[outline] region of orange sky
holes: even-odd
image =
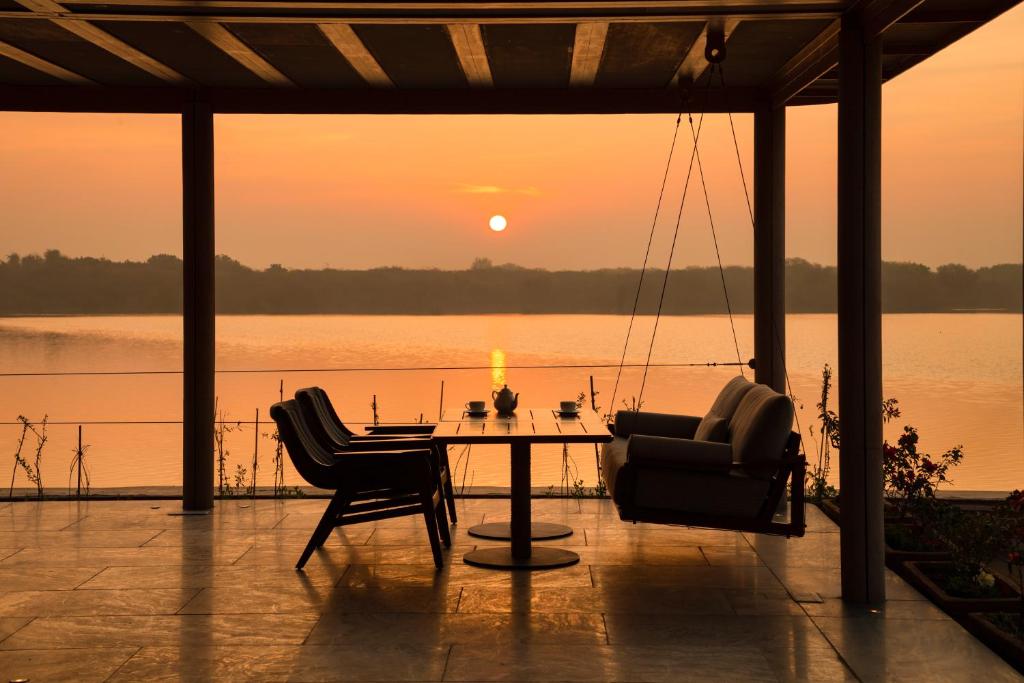
[[[369,267],[385,265],[462,268],[476,257],[548,268],[639,266],[675,117],[659,116],[560,117],[224,116],[217,117],[218,250],[251,265]],[[1024,6],[1020,6],[887,85],[884,90],[883,255],[889,260],[980,265],[1021,260],[1024,105]],[[55,247],[71,255],[101,255],[119,260],[180,251],[180,164],[178,117],[0,113],[0,251],[26,253]],[[788,254],[823,263],[835,262],[835,106],[790,108],[788,123]],[[725,116],[707,120],[700,142],[724,262],[751,263],[750,227]],[[691,185],[675,265],[711,264],[715,258],[698,185]],[[685,145],[677,158],[653,262],[663,266],[689,152]],[[749,180],[751,172],[751,117],[735,116]],[[498,236],[486,228],[492,213],[506,214],[510,227]]]

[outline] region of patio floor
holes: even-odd
[[[446,569],[435,572],[420,517],[408,517],[338,530],[301,574],[291,568],[326,504],[325,500],[224,500],[210,517],[169,516],[181,506],[177,501],[0,503],[0,670],[3,680],[284,680],[505,681],[861,680],[998,681],[1023,679],[895,575],[888,575],[889,602],[881,612],[845,607],[839,599],[838,529],[812,506],[806,538],[789,540],[731,533],[622,523],[608,501],[534,500],[534,518],[571,524],[574,536],[550,543],[575,550],[583,558],[578,566],[535,573],[510,573],[472,568],[460,562],[463,552],[481,543],[464,532],[471,524],[505,518],[507,500],[459,500],[459,522]]]

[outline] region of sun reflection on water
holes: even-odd
[[[496,348],[491,350],[490,355],[490,360],[492,383],[492,389],[499,390],[506,385],[506,355],[503,350]]]

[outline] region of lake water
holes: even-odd
[[[466,400],[489,398],[492,388],[506,382],[520,394],[520,407],[549,407],[587,390],[593,374],[600,409],[608,411],[616,372],[614,368],[538,370],[513,368],[518,365],[617,364],[629,318],[618,316],[491,316],[222,316],[218,318],[218,370],[272,370],[265,373],[217,374],[218,404],[229,420],[253,421],[258,408],[263,422],[283,379],[286,396],[301,386],[319,384],[329,391],[343,419],[354,424],[372,421],[371,400],[376,395],[382,422],[437,418],[442,380],[445,406],[461,406]],[[908,423],[919,427],[922,448],[935,454],[962,443],[967,454],[950,487],[961,490],[1007,490],[1024,485],[1024,398],[1021,314],[915,314],[884,316],[885,395],[899,399],[904,417],[886,428],[890,440]],[[170,316],[131,317],[0,318],[0,372],[181,370],[181,318]],[[14,422],[19,414],[73,424],[51,424],[42,469],[47,487],[65,486],[78,422],[180,420],[181,378],[173,375],[0,377],[0,421]],[[113,425],[84,425],[92,487],[180,485],[180,424]],[[788,365],[793,390],[804,406],[797,413],[805,439],[816,412],[822,366],[837,363],[835,315],[797,315],[788,317]],[[652,363],[682,363],[736,360],[728,319],[717,315],[662,318]],[[703,415],[720,386],[739,371],[736,367],[650,368],[643,400],[646,409]],[[458,480],[473,485],[508,485],[508,455],[502,447],[474,447],[468,458],[453,450],[453,461],[459,460]],[[251,462],[256,433],[249,423],[226,435],[228,470]],[[561,477],[561,448],[547,447],[534,452],[534,486],[558,484]],[[627,362],[643,362],[654,320],[638,318]],[[592,446],[572,446],[569,453],[586,485],[596,481]],[[471,371],[325,372],[326,368],[438,367],[485,366]],[[269,485],[272,479],[270,429],[261,426],[259,483]],[[0,462],[12,467],[19,427],[0,426]],[[625,369],[615,405],[638,394],[642,370]],[[752,317],[735,319],[742,357],[752,356]],[[17,472],[16,486],[28,486],[23,473]],[[288,467],[289,484],[301,483]]]

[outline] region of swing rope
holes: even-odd
[[[726,102],[726,108],[741,181],[743,189],[743,194],[747,205],[751,228],[752,232],[756,230],[756,222],[749,191],[731,109],[728,105],[728,96],[723,69],[719,65],[719,79]],[[794,393],[788,371],[788,366],[784,352],[780,358],[787,392],[795,407],[798,401]],[[773,316],[770,324],[776,348],[782,348],[781,338]],[[802,428],[800,424],[799,411],[794,410],[794,419],[798,433],[802,434]],[[806,449],[804,440],[800,438],[800,446],[801,454],[806,458]]]
[[[694,149],[700,181],[702,186],[710,229],[712,237],[726,306],[736,354],[737,362],[742,363],[739,367],[741,376],[745,377],[742,362],[730,298],[728,290],[713,217],[706,183],[699,151],[697,147],[697,137],[693,127],[692,116],[689,123],[694,142]]]
[[[645,253],[623,348],[616,376],[609,412],[613,411],[622,373],[626,358],[629,343],[637,311],[643,284],[657,223],[661,209],[677,141],[682,115],[681,110],[676,120],[670,148],[652,221]]]
[[[704,120],[704,111],[707,107],[709,99],[712,80],[716,64],[712,63],[709,69],[704,101],[696,129],[693,134],[694,144],[680,201],[672,240],[656,311],[654,324],[639,391],[635,407],[638,414],[641,405],[659,324],[677,242],[683,212],[697,152],[697,147]],[[692,114],[688,113],[688,118],[692,127]]]

